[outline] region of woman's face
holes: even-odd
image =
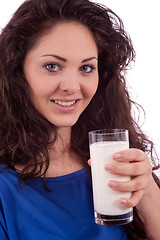
[[[92,35],[87,27],[75,22],[67,22],[63,23],[59,23],[48,33],[40,39],[35,47],[28,52],[24,64],[24,72],[28,82],[30,90],[30,97],[36,109],[49,121],[57,127],[70,127],[74,125],[91,100],[97,90],[98,82],[98,52],[96,44]]]

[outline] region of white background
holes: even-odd
[[[160,102],[160,75],[159,71],[160,67],[160,60],[159,62],[160,54],[160,7],[159,0],[136,0],[132,1],[126,0],[97,0],[97,2],[107,5],[110,8],[123,20],[125,28],[130,35],[132,39],[136,52],[136,62],[129,71],[127,76],[129,88],[130,94],[131,92],[132,99],[141,104],[145,110],[146,114],[145,119],[145,123],[144,120],[143,115],[141,115],[140,124],[144,123],[142,129],[156,144],[156,149],[160,157],[160,112],[159,108]],[[3,28],[10,18],[12,14],[24,0],[6,0],[0,2],[0,27]]]

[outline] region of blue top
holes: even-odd
[[[18,173],[11,169],[10,169],[5,172],[0,174],[0,240],[81,240],[127,240],[127,237],[122,226],[102,226],[94,223],[92,192],[91,179],[85,168],[74,173],[59,177],[46,178],[48,187],[53,191],[49,192],[46,191],[43,186],[43,182],[41,178],[36,182],[31,185],[23,185],[23,189],[20,188],[18,184]],[[4,169],[4,166],[0,165],[0,171]]]

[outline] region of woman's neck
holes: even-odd
[[[60,128],[62,129],[58,129],[58,135],[56,140],[54,144],[49,149],[49,154],[50,164],[47,172],[46,177],[52,177],[65,175],[79,170],[83,168],[84,166],[81,159],[79,155],[70,148],[71,132],[71,128]]]
[[[58,133],[57,138],[52,147],[51,146],[51,150],[53,150],[56,154],[56,152],[60,152],[62,153],[68,151],[70,147],[71,137],[71,128],[58,128]]]

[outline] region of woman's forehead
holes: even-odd
[[[59,23],[55,25],[52,29],[42,36],[41,37],[34,48],[35,49],[31,49],[31,53],[33,51],[40,56],[52,54],[60,56],[64,58],[66,58],[69,56],[79,56],[84,59],[87,58],[93,57],[97,57],[98,53],[97,46],[96,44],[93,36],[89,29],[81,24],[74,22],[65,22],[67,23],[62,22],[64,23]]]

